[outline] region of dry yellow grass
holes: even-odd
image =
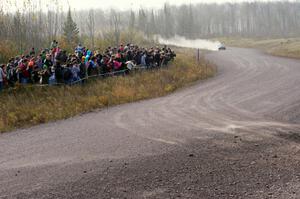
[[[0,132],[10,131],[17,128],[28,127],[34,125],[67,118],[83,113],[91,111],[100,108],[151,98],[162,96],[170,93],[189,84],[198,80],[210,77],[214,75],[215,69],[208,63],[202,60],[199,66],[194,60],[193,53],[183,53],[181,52],[176,59],[168,68],[157,70],[140,72],[136,72],[128,76],[121,76],[108,78],[100,80],[93,80],[84,85],[56,87],[24,87],[9,91],[6,91],[0,95]]]
[[[271,39],[263,39],[241,38],[219,38],[216,40],[218,40],[224,43],[229,46],[238,47],[253,48],[257,48],[262,50],[272,55],[285,57],[296,58],[300,58],[300,38],[293,38]]]

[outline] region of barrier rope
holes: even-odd
[[[107,76],[119,74],[124,74],[128,71],[130,70],[128,69],[124,69],[126,70],[117,71],[106,73],[96,75],[88,76],[79,80],[72,82],[71,81],[71,85],[77,84],[78,83],[84,80],[89,80],[87,79],[93,78]]]
[[[85,80],[89,80],[88,79],[101,77],[112,76],[119,74],[124,74],[129,71],[132,71],[128,69],[123,69],[125,70],[116,71],[105,73],[100,74],[96,75],[87,76],[84,78],[79,79],[79,80],[68,83],[56,83],[58,82],[51,84],[41,84],[25,85],[19,84],[27,88],[44,87],[59,86],[63,86],[67,85],[70,86],[75,85]],[[136,66],[132,68],[132,70],[143,69],[147,69],[147,67],[140,66]],[[16,88],[11,87],[7,89],[9,90],[13,90]]]
[[[130,69],[126,69],[118,71],[116,71],[105,73],[99,74],[97,75],[87,76],[76,81],[68,83],[57,83],[57,82],[50,84],[37,84],[25,85],[19,84],[21,88],[22,87],[30,88],[43,87],[62,86],[72,86],[77,84],[85,80],[87,80],[93,78],[104,77],[109,76],[113,76],[117,74],[124,74],[129,71],[138,70],[145,70],[149,68],[147,66],[135,65],[137,66],[133,66],[131,70]],[[9,91],[14,90],[17,88],[15,87],[9,87],[7,90]]]

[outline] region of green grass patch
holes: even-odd
[[[195,62],[192,51],[185,52],[181,51],[178,55],[175,61],[170,64],[168,68],[156,70],[139,72],[135,72],[127,76],[120,76],[90,81],[84,85],[53,87],[21,87],[3,92],[0,96],[0,132],[6,132],[18,128],[28,127],[39,124],[64,119],[97,109],[115,105],[127,103],[145,99],[158,97],[166,95],[195,81],[213,76],[216,72],[214,67],[203,59],[199,64]]]
[[[285,57],[296,58],[300,58],[300,38],[292,38],[270,39],[263,39],[243,38],[219,38],[217,39],[229,46],[237,47],[250,48],[257,48],[262,50],[272,55]]]

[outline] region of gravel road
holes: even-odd
[[[128,104],[93,112],[65,120],[0,135],[0,198],[38,198],[98,198],[193,198],[197,199],[236,198],[267,198],[300,199],[300,61],[266,55],[256,50],[230,48],[226,51],[209,53],[206,58],[218,65],[218,74],[213,78],[196,84],[165,97]]]

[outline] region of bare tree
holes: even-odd
[[[121,18],[120,13],[118,13],[114,10],[112,8],[110,15],[110,25],[112,29],[114,35],[115,41],[115,45],[119,45],[120,41],[121,31],[121,26],[120,28],[121,22]]]
[[[93,9],[91,9],[88,14],[87,25],[88,30],[89,34],[89,37],[91,44],[92,49],[94,50],[95,46],[95,13]]]
[[[131,10],[123,11],[112,10],[109,12],[99,9],[87,11],[81,10],[73,12],[74,23],[78,24],[82,41],[89,41],[93,49],[95,46],[96,34],[110,30],[111,38],[115,44],[119,44],[122,30],[129,30],[128,41],[133,42],[134,32],[141,31],[148,35],[159,34],[166,37],[171,37],[176,34],[190,38],[202,38],[231,36],[254,37],[298,37],[300,33],[300,1],[275,1],[273,2],[249,2],[239,3],[209,4],[198,4],[178,6],[166,4],[160,9],[154,10],[141,9],[136,12]],[[59,0],[27,0],[20,7],[20,1],[16,0],[0,0],[0,42],[9,41],[17,49],[22,53],[30,47],[43,48],[49,44],[50,40],[62,37],[64,32],[65,22],[68,17],[68,13],[63,12],[61,8],[63,1]],[[16,7],[19,11],[12,12]],[[73,43],[73,39],[68,42]]]

